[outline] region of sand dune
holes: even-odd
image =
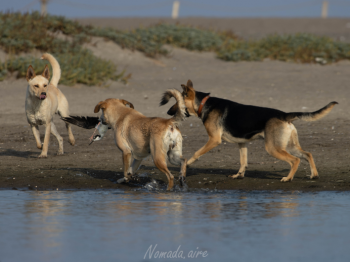
[[[79,18],[78,21],[84,24],[89,24],[102,27],[113,27],[122,30],[130,30],[141,26],[145,27],[159,23],[168,23],[172,24],[177,23],[187,25],[197,26],[203,28],[207,28],[219,30],[231,30],[244,39],[258,39],[267,35],[276,33],[281,34],[290,34],[302,32],[305,33],[310,33],[318,35],[325,35],[341,41],[350,41],[350,18],[330,18],[326,19],[318,18],[207,18],[195,17],[181,18],[177,20],[173,20],[169,18],[140,18],[136,17],[134,18]]]

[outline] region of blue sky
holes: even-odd
[[[180,0],[180,17],[196,16],[219,17],[320,17],[321,13],[322,0],[241,0]],[[123,17],[128,16],[161,17],[170,17],[171,13],[173,0],[131,0],[127,1],[113,0],[49,0],[48,9],[48,13],[56,15],[63,15],[69,17]],[[27,11],[40,10],[39,0],[13,0],[9,1],[3,0],[0,7],[0,11]],[[329,4],[329,9],[328,13],[329,17],[350,17],[350,0],[328,0]]]

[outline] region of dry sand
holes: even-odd
[[[203,156],[189,168],[187,181],[190,188],[242,189],[247,190],[350,190],[349,165],[350,124],[348,96],[350,97],[349,79],[350,62],[342,62],[326,66],[269,61],[259,62],[225,62],[215,58],[215,54],[192,52],[180,49],[172,49],[172,57],[153,60],[145,57],[140,53],[123,50],[114,43],[98,38],[93,38],[94,45],[88,45],[96,55],[109,59],[132,74],[132,78],[127,86],[113,81],[108,87],[90,87],[79,85],[75,87],[59,86],[69,100],[71,115],[94,115],[93,108],[99,101],[112,97],[125,99],[133,103],[135,108],[147,116],[170,117],[165,114],[170,105],[158,107],[161,95],[167,88],[178,88],[189,79],[193,80],[195,89],[210,93],[214,96],[230,99],[240,103],[277,108],[284,111],[314,111],[333,101],[340,102],[328,116],[316,122],[307,122],[295,121],[302,147],[313,154],[321,179],[311,181],[306,177],[311,173],[307,161],[302,161],[293,181],[289,183],[279,183],[280,179],[288,174],[289,165],[272,157],[265,151],[263,140],[248,142],[248,155],[249,167],[243,180],[230,180],[227,175],[235,174],[239,167],[239,155],[237,145],[224,143]],[[60,189],[97,188],[123,188],[130,189],[133,185],[119,185],[114,182],[122,176],[121,152],[115,147],[112,131],[101,141],[88,146],[88,139],[93,131],[72,127],[77,142],[75,147],[69,145],[64,123],[55,116],[55,123],[64,140],[65,155],[55,156],[58,146],[52,135],[47,159],[38,159],[41,150],[36,149],[34,138],[27,123],[24,111],[24,103],[26,88],[26,80],[9,79],[0,83],[1,94],[0,101],[1,112],[0,141],[0,188]],[[207,135],[202,123],[192,116],[186,120],[181,127],[184,138],[184,156],[189,159],[207,140]],[[139,174],[146,173],[159,180],[166,181],[166,177],[155,168],[151,158],[144,162]],[[346,19],[330,20],[324,35],[331,30],[333,24],[345,23]],[[171,170],[177,178],[179,168],[171,166]],[[218,25],[225,24],[226,19],[216,19]],[[322,33],[322,28],[316,28],[314,33]],[[125,19],[124,23],[128,23],[129,19]],[[296,19],[295,24],[301,23]],[[41,127],[41,134],[45,128]]]

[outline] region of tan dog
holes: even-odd
[[[185,104],[187,112],[191,115],[199,117],[202,121],[205,127],[209,137],[208,142],[191,157],[187,164],[190,165],[197,160],[201,156],[217,146],[224,140],[233,143],[238,143],[240,154],[240,168],[237,174],[232,175],[231,178],[243,178],[248,164],[246,143],[259,138],[265,139],[265,149],[271,155],[290,164],[291,168],[290,172],[287,177],[281,179],[282,182],[292,181],[294,175],[298,168],[301,157],[308,161],[311,169],[311,179],[319,177],[313,158],[312,154],[302,149],[299,143],[297,131],[292,122],[299,119],[306,121],[315,121],[327,115],[338,102],[332,102],[315,112],[298,112],[286,113],[282,111],[274,109],[241,104],[224,99],[209,96],[209,94],[194,90],[191,80],[188,80],[187,85],[182,85]],[[168,114],[172,115],[176,112],[178,104],[176,104],[169,109]]]
[[[163,95],[163,100],[168,100],[173,96],[177,101],[178,106],[173,118],[169,119],[154,117],[149,118],[134,109],[134,106],[129,102],[122,99],[107,99],[98,103],[93,111],[97,113],[102,110],[101,118],[72,116],[63,118],[64,121],[89,129],[97,125],[107,125],[113,129],[116,146],[122,151],[124,173],[124,179],[127,181],[132,178],[143,160],[150,155],[152,155],[155,166],[167,176],[168,180],[168,191],[174,186],[174,177],[167,167],[167,159],[172,164],[177,166],[181,165],[181,169],[179,178],[181,183],[185,180],[186,172],[186,160],[182,155],[182,137],[178,126],[185,117],[186,110],[182,96],[180,92],[176,90],[169,90]],[[126,107],[127,104],[131,107]]]
[[[63,140],[57,131],[53,121],[53,115],[56,113],[63,117],[69,116],[69,111],[68,102],[66,98],[63,94],[57,87],[61,74],[61,69],[56,59],[51,54],[45,53],[41,58],[49,61],[53,69],[53,76],[49,84],[50,74],[48,65],[46,65],[42,75],[36,76],[33,68],[30,64],[28,68],[26,78],[28,82],[25,105],[25,109],[28,123],[31,125],[32,131],[36,141],[38,149],[43,149],[38,158],[46,158],[49,144],[50,134],[51,133],[57,138],[59,146],[57,154],[60,155],[64,154],[63,147]],[[75,145],[75,140],[70,125],[66,122],[69,138],[70,145]],[[45,136],[43,146],[41,142],[39,130],[39,125],[45,125]]]

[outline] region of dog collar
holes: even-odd
[[[201,112],[203,108],[204,105],[209,98],[210,96],[209,95],[204,98],[203,99],[200,104],[199,109],[198,107],[198,112],[197,113],[200,118],[201,116]]]

